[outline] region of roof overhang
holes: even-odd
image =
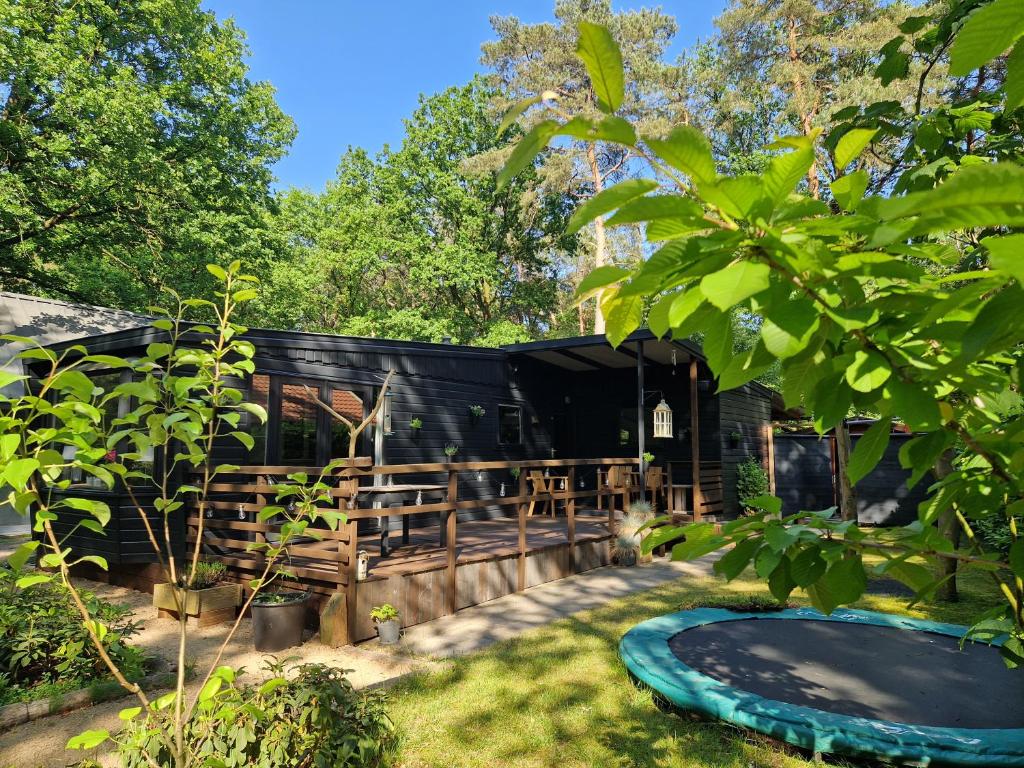
[[[693,359],[703,360],[699,347],[689,340],[658,339],[649,331],[636,331],[616,347],[612,347],[604,335],[597,335],[532,342],[505,346],[504,350],[512,357],[525,356],[569,371],[582,372],[610,369],[635,369],[641,346],[645,361],[666,365],[687,364]]]

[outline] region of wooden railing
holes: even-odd
[[[420,514],[439,514],[444,532],[446,568],[445,606],[450,614],[457,610],[458,513],[507,508],[517,518],[517,591],[524,590],[527,582],[527,511],[531,502],[551,502],[564,507],[570,564],[576,562],[576,501],[594,498],[597,510],[606,511],[608,534],[616,533],[616,508],[625,510],[631,489],[627,486],[576,488],[580,468],[594,468],[596,476],[611,466],[637,467],[638,459],[623,458],[501,461],[374,465],[366,458],[335,470],[325,481],[332,486],[328,494],[347,518],[337,531],[317,530],[323,541],[303,540],[290,546],[285,566],[308,586],[323,592],[344,592],[350,638],[354,637],[356,612],[358,520],[387,516],[402,517]],[[298,467],[246,466],[218,474],[210,484],[201,519],[197,505],[187,518],[189,542],[194,543],[201,530],[206,554],[245,574],[255,574],[265,566],[262,554],[251,547],[281,533],[279,523],[251,521],[247,518],[269,504],[273,504],[283,476],[301,471],[314,478],[320,475],[320,468]],[[386,476],[396,480],[406,475],[445,475],[446,498],[442,501],[376,509],[358,507],[358,489],[363,479],[378,483]],[[460,499],[459,474],[463,473],[515,469],[521,470],[513,494]],[[566,478],[563,488],[541,493],[529,489],[529,469],[553,469]],[[246,520],[232,520],[222,517],[224,512],[239,512]]]

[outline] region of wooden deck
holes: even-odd
[[[386,557],[380,557],[380,538],[376,534],[359,537],[359,549],[367,552],[370,557],[368,578],[387,577],[444,568],[448,565],[447,549],[441,542],[441,525],[412,528],[408,545],[401,545],[401,533],[392,533],[392,552]],[[499,518],[491,520],[459,521],[456,549],[456,563],[460,564],[519,554],[519,531],[517,518]],[[526,548],[532,552],[569,544],[568,521],[565,516],[553,518],[547,516],[529,518],[526,534]],[[607,513],[594,510],[582,510],[577,512],[575,537],[576,543],[608,539]]]
[[[335,470],[327,497],[348,519],[336,530],[321,529],[322,540],[293,541],[283,567],[292,574],[283,583],[313,591],[320,611],[320,628],[332,644],[359,642],[377,634],[369,616],[371,608],[388,602],[397,607],[405,627],[448,615],[460,609],[610,563],[610,542],[636,485],[619,479],[588,487],[576,481],[576,472],[587,469],[591,477],[624,478],[635,474],[636,459],[602,458],[391,465],[374,466],[362,460]],[[207,557],[224,562],[244,585],[267,568],[262,555],[253,545],[281,535],[278,521],[258,522],[252,518],[275,496],[282,468],[258,466],[221,471],[210,489],[213,497],[191,510],[186,519],[188,543],[200,538]],[[393,477],[399,482],[382,488],[401,488],[405,477],[445,489],[440,500],[430,498],[402,505],[373,508],[357,505],[361,495],[379,486],[380,477]],[[460,496],[460,473],[518,469],[518,481],[507,496]],[[367,522],[385,516],[391,520],[390,551],[382,554],[380,535],[366,532]],[[408,543],[402,542],[402,522],[437,521],[410,530]],[[565,479],[555,487],[535,481],[540,472]],[[366,578],[359,579],[361,552],[369,557]],[[560,511],[556,517],[544,516],[541,511],[552,506]]]

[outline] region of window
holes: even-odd
[[[251,414],[245,414],[244,419],[244,428],[253,439],[254,445],[249,455],[251,464],[261,465],[266,463],[267,453],[267,424]],[[249,401],[261,406],[269,413],[270,376],[255,373],[250,380]]]
[[[317,444],[318,406],[307,394],[302,384],[284,383],[280,390],[280,460],[282,464],[290,466],[317,466]]]
[[[522,415],[520,406],[498,405],[499,443],[505,445],[518,445],[522,443]]]
[[[363,400],[352,391],[332,388],[331,393],[331,405],[332,409],[358,426],[364,417],[364,407]],[[330,458],[344,458],[349,456],[349,441],[350,429],[346,424],[330,416]]]

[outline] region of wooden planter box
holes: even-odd
[[[237,606],[241,603],[242,589],[240,584],[222,584],[199,590],[189,590],[176,587],[169,583],[154,584],[153,603],[158,610],[158,617],[178,619],[174,594],[176,590],[180,593],[187,618],[201,627],[229,621],[235,618]]]

